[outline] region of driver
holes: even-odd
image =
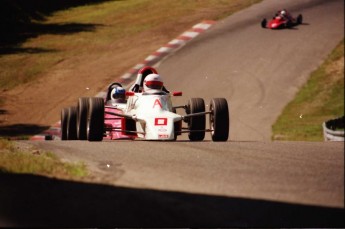
[[[119,86],[114,88],[113,88],[111,92],[111,102],[114,103],[126,103],[126,90],[123,88]]]
[[[146,76],[143,83],[143,92],[149,94],[162,94],[169,93],[169,91],[165,89],[162,79],[160,76],[160,75],[152,73]]]
[[[291,19],[286,9],[282,9],[284,10],[281,10],[279,16],[286,20],[290,20]]]

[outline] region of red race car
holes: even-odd
[[[267,21],[267,19],[266,18],[262,20],[261,25],[262,28],[278,29],[289,28],[293,27],[297,25],[302,24],[303,20],[303,18],[301,14],[298,15],[297,18],[294,18],[286,9],[278,11],[272,19],[273,20]]]

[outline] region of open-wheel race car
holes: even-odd
[[[229,136],[229,112],[227,100],[224,98],[215,98],[211,99],[208,112],[206,111],[204,99],[200,98],[190,98],[185,105],[175,106],[172,103],[172,97],[177,96],[182,96],[182,92],[174,92],[170,93],[164,86],[162,81],[156,70],[151,67],[145,67],[139,70],[135,83],[131,86],[129,90],[121,94],[126,96],[117,101],[116,92],[124,91],[120,83],[114,83],[109,86],[107,93],[106,98],[97,97],[79,98],[77,106],[75,107],[64,108],[61,113],[61,140],[78,140],[101,141],[104,139],[132,139],[174,141],[180,134],[187,133],[190,141],[200,141],[204,140],[206,132],[210,132],[213,141],[227,141]],[[206,116],[209,115],[209,128],[206,130]],[[176,110],[184,110],[183,114],[178,114]]]
[[[276,29],[291,28],[295,26],[303,23],[303,18],[302,14],[300,14],[296,17],[298,18],[293,17],[288,11],[284,9],[277,12],[271,20],[267,21],[267,20],[265,17],[261,22],[261,27],[264,28]]]

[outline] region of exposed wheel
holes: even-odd
[[[211,132],[211,136],[213,141],[226,141],[228,140],[229,132],[229,112],[227,100],[224,98],[215,98],[211,100],[210,105],[210,111],[211,113],[209,117]]]
[[[303,17],[300,13],[297,18],[297,24],[302,24],[303,22]]]
[[[201,141],[204,139],[205,135],[206,120],[205,115],[201,115],[199,116],[195,116],[189,117],[188,122],[189,135],[188,136],[191,141]],[[198,113],[201,112],[205,112],[205,104],[203,99],[201,98],[191,98],[188,102],[186,112],[188,114]]]
[[[61,140],[67,140],[67,131],[68,115],[68,108],[63,108],[61,111]]]
[[[266,28],[267,24],[267,20],[265,19],[264,18],[261,22],[261,26],[262,28]]]
[[[68,108],[67,129],[67,140],[77,140],[77,125],[76,120],[77,122],[77,108],[73,106]]]
[[[95,97],[91,97],[93,98],[89,98],[89,105],[87,123],[87,139],[90,141],[102,141],[103,137],[104,129],[104,102],[103,98]]]
[[[79,98],[77,108],[78,112],[77,113],[77,138],[80,140],[87,140],[87,122],[88,104],[89,106],[88,99],[90,98],[85,98]]]

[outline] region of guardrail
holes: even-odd
[[[323,133],[325,142],[326,141],[344,141],[344,130],[335,130],[338,128],[344,129],[344,116],[339,118],[330,120],[327,121],[322,124],[323,128]]]

